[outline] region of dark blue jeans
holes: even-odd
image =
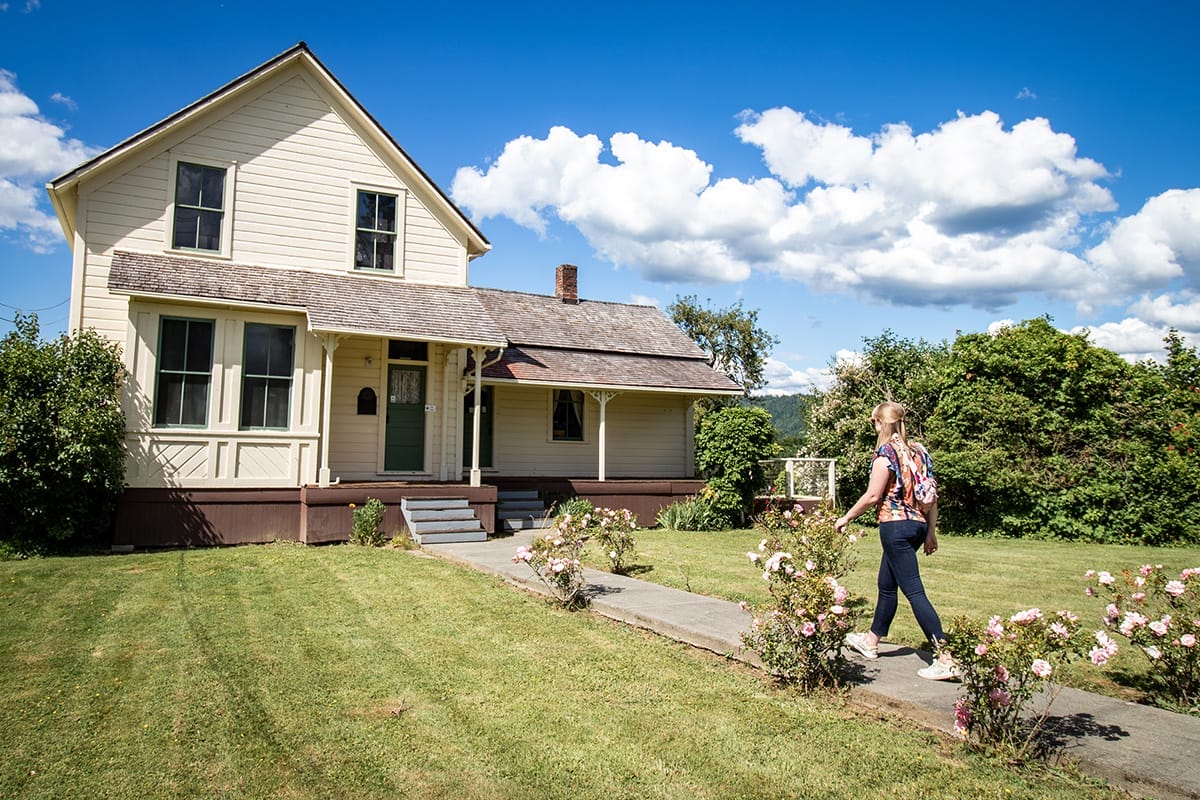
[[[878,598],[870,631],[881,638],[887,635],[897,610],[897,588],[906,597],[924,634],[935,648],[943,644],[946,638],[938,615],[928,599],[920,576],[917,555],[927,537],[927,526],[925,522],[910,520],[880,523],[879,532],[883,552],[878,577]]]

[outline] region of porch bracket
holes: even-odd
[[[324,333],[318,335],[322,342],[325,352],[323,384],[322,418],[320,444],[320,466],[318,476],[318,484],[322,489],[331,486],[331,475],[329,467],[329,459],[332,385],[333,361],[333,355],[345,334]]]
[[[594,390],[587,393],[599,402],[600,410],[598,440],[598,481],[606,481],[606,410],[607,402],[622,393],[616,391]]]

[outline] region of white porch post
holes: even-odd
[[[610,391],[594,391],[588,393],[599,402],[600,410],[598,444],[598,480],[606,481],[606,410],[607,402],[621,393]]]
[[[482,363],[487,350],[483,346],[473,350],[475,368],[474,375],[474,409],[472,419],[472,460],[470,474],[470,487],[481,487],[480,451],[481,417],[481,385]]]
[[[329,460],[332,382],[333,372],[333,355],[339,344],[342,337],[335,334],[327,333],[320,336],[324,346],[325,356],[323,380],[322,415],[320,445],[320,465],[318,477],[318,485],[323,488],[331,486],[331,476],[329,466]]]

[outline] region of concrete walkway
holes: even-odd
[[[1085,772],[1108,780],[1136,795],[1156,798],[1200,800],[1200,719],[1064,687],[1053,703],[1047,727],[1066,757],[1077,762]],[[757,664],[756,656],[743,650],[739,633],[748,628],[749,615],[733,603],[587,568],[585,590],[593,612],[726,656]],[[947,732],[953,732],[953,706],[958,694],[957,682],[939,683],[918,678],[916,671],[929,662],[929,655],[906,648],[889,647],[885,641],[879,648],[880,658],[870,662],[851,655],[853,695],[860,702],[915,719],[922,724]],[[514,584],[542,594],[550,594],[526,564],[511,562],[517,547],[530,541],[530,532],[476,543],[424,545],[425,552],[499,576]]]

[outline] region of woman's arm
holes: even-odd
[[[927,524],[927,536],[924,543],[924,551],[926,555],[932,555],[938,548],[936,532],[937,510],[937,505],[935,501],[934,505],[925,513]]]
[[[873,461],[867,490],[849,510],[835,521],[835,529],[840,532],[844,530],[851,521],[869,508],[877,505],[884,497],[890,474],[888,458],[878,455]]]

